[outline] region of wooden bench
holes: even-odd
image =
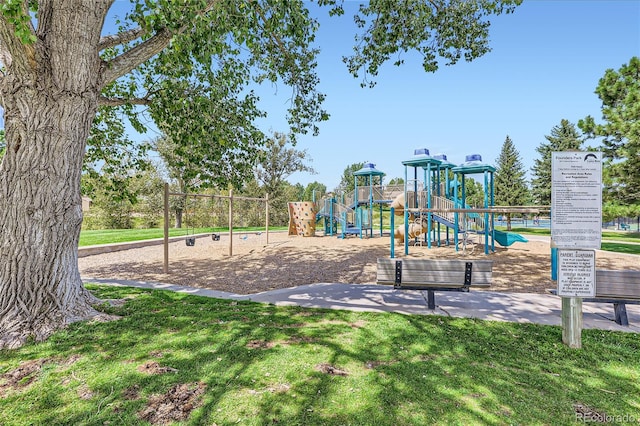
[[[392,285],[397,289],[424,290],[428,292],[427,300],[429,309],[435,309],[435,291],[468,291],[472,287],[490,287],[492,279],[492,268],[493,262],[489,260],[429,259],[405,259],[377,258],[377,284],[383,284]]]
[[[629,326],[626,308],[626,304],[640,304],[640,271],[634,271],[628,270],[624,271],[608,270],[596,270],[596,296],[593,298],[584,298],[582,302],[589,302],[612,303],[614,307],[615,322],[620,325]]]
[[[629,326],[626,304],[640,304],[640,271],[596,270],[596,293],[595,297],[591,297],[583,298],[583,302],[609,303],[613,304],[615,322],[620,325]],[[557,294],[557,290],[553,289],[552,293]]]

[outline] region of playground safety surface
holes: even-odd
[[[359,238],[313,237],[290,237],[283,233],[270,233],[268,245],[265,233],[233,234],[233,256],[229,256],[229,237],[223,233],[219,241],[214,241],[208,236],[199,238],[191,248],[181,240],[170,244],[170,274],[163,274],[163,245],[157,245],[92,255],[79,258],[80,271],[84,281],[170,290],[211,297],[308,307],[417,314],[429,314],[554,325],[561,325],[561,298],[546,293],[553,285],[550,279],[550,250],[548,238],[532,237],[528,243],[516,243],[508,248],[497,247],[497,252],[487,256],[478,246],[473,253],[456,252],[452,247],[410,247],[410,257],[437,258],[490,259],[494,262],[492,287],[487,290],[473,290],[469,293],[437,292],[435,311],[429,310],[423,291],[395,290],[389,286],[375,285],[377,257],[389,257],[390,237]],[[640,305],[627,305],[630,327],[618,326],[613,319],[613,308],[611,304],[583,303],[584,328],[640,332]],[[596,257],[597,267],[603,269],[623,269],[640,270],[639,256],[598,251]]]
[[[390,253],[390,236],[367,238],[351,237],[344,239],[334,237],[291,237],[283,233],[270,233],[267,245],[266,233],[233,234],[233,256],[229,257],[229,236],[222,233],[219,241],[213,241],[209,235],[197,239],[194,247],[187,247],[183,239],[169,244],[169,274],[163,274],[163,245],[156,245],[81,257],[79,261],[81,276],[87,278],[167,283],[243,295],[296,287],[317,283],[371,284],[376,281],[376,262],[378,257],[388,257]],[[477,245],[473,253],[456,252],[452,246],[432,247],[410,247],[410,257],[434,258],[493,259],[493,282],[489,291],[511,293],[533,293],[544,294],[553,285],[550,279],[550,249],[548,240],[543,237],[527,237],[531,240],[526,243],[518,242],[507,248],[496,246],[497,252],[487,256]],[[598,251],[596,258],[597,268],[640,270],[640,256]],[[396,256],[402,255],[402,247],[396,247]]]

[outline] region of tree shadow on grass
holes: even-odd
[[[576,420],[575,406],[586,407],[613,417],[636,413],[640,400],[636,378],[640,372],[640,345],[635,334],[585,330],[582,350],[572,350],[561,344],[561,328],[430,316],[415,316],[277,307],[247,302],[211,299],[168,292],[124,288],[97,290],[100,296],[129,295],[129,301],[122,307],[105,309],[123,317],[120,321],[96,324],[80,323],[56,334],[48,341],[3,354],[0,373],[24,359],[51,357],[76,360],[72,365],[50,363],[47,371],[25,389],[0,399],[0,419],[10,425],[7,412],[19,420],[29,419],[38,424],[135,424],[154,396],[162,395],[182,384],[201,383],[207,387],[183,424],[370,424],[383,425],[463,423],[468,424],[569,424]],[[139,369],[151,360],[166,368],[167,374],[148,374]],[[90,398],[75,396],[81,388]],[[347,374],[330,374],[336,370]]]

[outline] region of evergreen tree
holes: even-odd
[[[507,136],[501,150],[501,152],[497,160],[497,164],[495,180],[495,188],[496,204],[503,206],[514,206],[525,205],[529,200],[529,191],[525,177],[525,171],[518,151],[509,136]],[[511,230],[511,214],[506,214],[507,220],[507,229]]]
[[[600,80],[595,92],[602,102],[602,124],[596,124],[594,119],[590,116],[578,122],[579,128],[590,137],[603,137],[603,156],[606,161],[604,170],[605,186],[605,199],[619,202],[625,205],[630,205],[640,203],[640,149],[640,57],[632,57],[628,64],[623,65],[618,71],[608,69]]]
[[[580,134],[575,125],[565,119],[561,119],[560,125],[552,127],[551,134],[544,138],[548,141],[543,143],[535,150],[540,154],[540,158],[535,160],[532,169],[532,182],[531,180],[533,202],[538,205],[551,205],[551,171],[552,167],[551,162],[553,152],[559,152],[571,150],[577,150],[581,148],[583,141]]]

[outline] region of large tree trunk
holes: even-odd
[[[39,40],[35,45],[35,52],[28,70],[9,68],[0,90],[3,97],[7,149],[0,170],[0,347],[16,348],[30,338],[40,341],[68,323],[92,317],[98,313],[90,306],[96,300],[82,285],[77,262],[77,248],[82,219],[80,180],[86,141],[96,112],[99,87],[100,62],[97,50],[100,30],[109,2],[101,2],[76,0],[64,7],[50,7],[39,10]]]

